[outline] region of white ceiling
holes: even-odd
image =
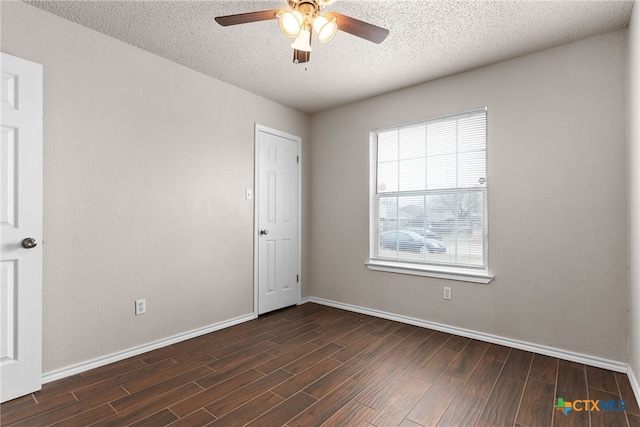
[[[326,46],[315,43],[308,66],[292,63],[291,41],[281,33],[275,20],[225,27],[220,26],[213,20],[216,16],[288,7],[285,0],[189,1],[104,1],[26,1],[40,8],[223,81],[304,112],[311,113],[537,51],[627,27],[634,1],[502,1],[468,0],[462,1],[340,0],[324,10],[335,11],[389,29],[391,33],[382,44],[378,45],[340,31]]]

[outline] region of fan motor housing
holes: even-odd
[[[321,7],[318,1],[312,0],[287,0],[291,8],[300,12],[305,16],[317,14],[320,11]]]

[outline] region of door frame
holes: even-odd
[[[297,227],[297,270],[299,275],[299,279],[297,283],[297,299],[296,304],[300,305],[301,297],[302,276],[301,271],[301,254],[302,250],[301,241],[301,234],[302,228],[301,223],[302,193],[302,178],[301,167],[302,163],[301,144],[301,137],[271,128],[255,123],[254,144],[254,177],[253,190],[254,196],[253,200],[254,212],[254,224],[253,228],[254,260],[253,272],[254,280],[254,299],[253,304],[255,317],[258,317],[259,307],[259,276],[258,272],[259,264],[259,199],[260,160],[259,139],[259,132],[269,133],[276,136],[292,140],[296,143],[298,159],[298,187],[297,218],[298,222]]]

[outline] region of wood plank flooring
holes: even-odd
[[[458,426],[640,426],[640,411],[626,375],[545,356],[324,306],[310,303],[267,314],[251,321],[44,385],[41,391],[0,405],[0,426],[195,426],[310,427],[315,426],[404,427]],[[586,405],[581,402],[566,414],[553,408],[559,397],[568,402],[579,400],[599,400],[618,405],[621,399],[625,401],[626,411],[577,411]]]

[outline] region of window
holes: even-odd
[[[370,259],[367,265],[372,269],[433,276],[488,283],[492,278],[488,274],[487,248],[486,107],[454,115],[371,132],[371,182]]]

